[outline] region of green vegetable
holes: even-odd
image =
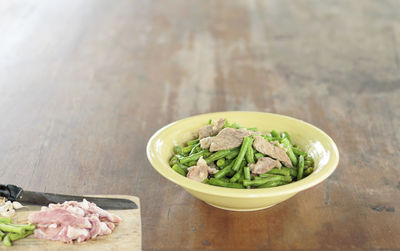
[[[251,180],[250,169],[250,168],[251,167],[248,166],[244,167],[244,179],[249,180]]]
[[[31,230],[27,231],[25,234],[21,234],[11,233],[9,235],[11,241],[14,241],[25,238],[32,234],[33,234],[33,230]]]
[[[283,146],[284,146],[287,151],[288,152],[286,152],[291,161],[294,167],[295,166],[296,166],[298,161],[297,160],[297,159],[294,153],[293,153],[290,141],[286,138],[281,141],[281,142]]]
[[[194,148],[198,145],[190,145],[182,148],[182,153],[185,154],[190,154],[188,153],[192,152],[193,148]]]
[[[274,187],[282,185],[287,184],[287,182],[281,181],[271,181],[257,187],[258,188],[267,188]]]
[[[0,223],[0,231],[7,232],[9,232],[23,234],[25,233],[25,228],[17,226],[14,226],[10,224]]]
[[[6,234],[4,232],[0,231],[0,242]]]
[[[4,245],[8,247],[12,246],[12,244],[10,238],[10,233],[9,233],[4,237],[3,241]]]
[[[232,151],[226,156],[226,159],[230,160],[236,158],[239,153],[240,149],[238,148],[234,148],[230,150]]]
[[[264,184],[268,182],[276,181],[280,181],[291,182],[292,180],[290,176],[273,176],[275,177],[270,177],[261,179],[253,180],[243,180],[243,185],[246,186],[259,186]]]
[[[308,176],[309,175],[313,172],[313,167],[311,167],[307,168],[304,172],[304,176]]]
[[[299,180],[303,178],[304,163],[304,159],[303,155],[300,155],[299,158],[299,164],[298,169],[297,180]]]
[[[291,144],[291,140],[289,134],[285,131],[286,132],[282,132],[280,136],[283,140],[284,139],[287,138]]]
[[[226,162],[225,158],[223,158],[219,159],[216,163],[217,167],[224,167],[226,163]]]
[[[180,146],[174,146],[174,153],[177,154],[182,154],[182,147]]]
[[[255,157],[258,161],[258,159],[264,157],[264,154],[260,153],[255,153]]]
[[[202,150],[200,146],[200,142],[199,144],[195,145],[190,152],[189,155],[191,155],[198,152]]]
[[[231,183],[234,183],[239,180],[239,179],[243,174],[243,169],[245,168],[241,167],[239,169],[235,174],[230,180]]]
[[[175,155],[170,159],[169,164],[171,167],[178,162],[178,157]]]
[[[279,142],[281,139],[281,138],[278,132],[274,130],[271,130],[270,133],[272,137],[278,139]]]
[[[294,152],[296,155],[300,155],[307,156],[307,153],[303,151],[297,147],[292,147],[293,154]]]
[[[247,148],[247,150],[245,154],[246,160],[249,163],[255,163],[254,156],[254,150],[252,146],[253,142],[254,142],[254,138],[252,137],[248,140],[251,142],[247,143],[250,145]]]
[[[249,137],[245,137],[243,141],[242,146],[238,155],[232,168],[233,171],[237,171],[238,170],[246,152],[248,147],[249,147],[249,144],[251,141],[252,136],[247,136]]]
[[[11,218],[5,217],[0,217],[0,223],[5,223],[10,224],[11,222]]]
[[[242,185],[238,183],[231,183],[223,181],[219,179],[214,178],[210,178],[209,183],[209,184],[217,186],[232,188],[243,188],[243,185]]]
[[[288,176],[290,175],[290,172],[288,170],[282,169],[272,168],[274,169],[272,169],[266,173],[271,174],[275,174],[279,175]]]
[[[186,172],[177,164],[176,164],[172,166],[172,169],[183,176],[186,176]]]
[[[232,167],[235,162],[233,160],[229,165],[225,166],[222,170],[218,171],[214,176],[215,178],[220,179],[224,177],[229,173],[232,171]]]
[[[217,160],[223,158],[228,155],[231,151],[232,150],[223,150],[219,151],[211,155],[207,158],[205,160],[207,163],[208,164]]]
[[[196,140],[191,140],[187,142],[188,147],[190,145],[196,145],[201,141],[198,139],[194,139]]]
[[[199,152],[186,157],[181,158],[180,161],[181,164],[185,164],[193,161],[197,161],[199,158],[203,156],[204,157],[208,151],[209,150],[204,150]]]
[[[285,170],[289,172],[290,174],[290,176],[295,177],[297,177],[297,169],[293,167],[293,168],[282,167],[281,170]]]

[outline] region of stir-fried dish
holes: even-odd
[[[187,142],[182,146],[174,146],[174,154],[168,162],[174,171],[193,180],[211,185],[232,188],[263,188],[274,187],[287,184],[301,179],[311,174],[314,169],[314,161],[311,156],[297,146],[293,144],[288,133],[284,132],[279,133],[273,130],[268,133],[264,133],[257,130],[257,128],[246,128],[242,127],[236,123],[229,124],[227,120],[222,118],[217,121],[210,120],[207,125],[199,129],[198,134],[198,138]]]

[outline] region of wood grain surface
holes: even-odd
[[[13,245],[12,250],[15,251],[55,251],[72,251],[76,250],[95,251],[103,250],[134,251],[141,250],[141,216],[140,212],[141,208],[139,198],[134,196],[120,195],[96,195],[94,196],[104,197],[121,198],[133,201],[138,205],[138,209],[122,210],[110,210],[109,212],[113,213],[119,216],[122,220],[110,235],[99,236],[95,238],[81,243],[65,244],[60,241],[49,241],[36,238],[32,235],[24,239],[16,241]],[[27,206],[17,211],[17,212],[13,218],[13,223],[17,223],[24,224],[28,223],[28,217],[30,213],[40,210],[40,206],[27,205]],[[0,249],[5,248],[1,244]]]
[[[142,206],[143,250],[400,250],[400,132],[400,2],[396,0],[331,0],[205,1],[90,0],[28,1],[0,0],[0,183],[14,183],[31,190],[77,194],[130,194],[140,197]],[[242,213],[219,210],[191,197],[187,192],[162,177],[152,169],[145,156],[145,147],[148,139],[159,128],[173,121],[195,114],[225,110],[245,110],[274,112],[299,118],[315,125],[329,134],[338,145],[341,159],[338,168],[328,180],[272,208],[256,212]]]

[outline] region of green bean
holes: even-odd
[[[301,155],[299,157],[299,161],[298,165],[299,163],[298,169],[297,180],[299,180],[303,178],[304,162],[304,157],[305,156]]]
[[[212,119],[210,119],[207,124],[207,125],[211,125],[212,121]]]
[[[207,184],[209,184],[209,179],[207,178],[203,180],[202,183]]]
[[[34,233],[32,232],[34,231],[30,230],[28,231],[24,234],[22,234],[10,233],[10,240],[13,241],[14,241],[25,238]]]
[[[288,152],[286,152],[291,161],[294,167],[295,166],[296,166],[298,161],[297,160],[296,156],[295,155],[292,150],[291,144],[287,138],[286,138],[281,141],[281,142],[287,151]]]
[[[231,172],[231,169],[234,163],[234,161],[232,161],[229,165],[225,166],[222,170],[218,171],[214,176],[215,178],[220,179],[224,177],[229,173]]]
[[[305,177],[306,176],[310,175],[313,171],[313,167],[311,167],[307,168],[304,172]]]
[[[28,231],[34,231],[32,230],[36,229],[36,225],[31,223],[27,224],[8,224],[16,227],[20,227],[23,228]]]
[[[4,237],[3,241],[4,245],[8,247],[12,246],[12,244],[10,238],[10,233],[9,233]]]
[[[299,148],[297,147],[293,147],[292,145],[292,149],[293,153],[297,154],[295,155],[300,155],[307,156],[307,153],[303,151]]]
[[[251,128],[246,128],[247,130],[256,132],[259,130],[257,128],[253,127]]]
[[[311,159],[307,159],[304,161],[304,165],[307,166],[312,167],[314,163],[315,162]]]
[[[254,138],[252,136],[249,141],[251,142],[248,143],[249,145],[245,154],[246,161],[249,163],[255,163],[254,156],[254,150],[252,146],[253,142],[254,142]]]
[[[250,139],[251,141],[252,136],[247,136],[249,137],[245,137],[239,153],[232,168],[233,171],[237,171],[238,170],[246,152],[248,147],[249,147]]]
[[[188,171],[187,169],[189,168],[189,167],[178,162],[177,163],[177,164],[180,168],[184,170],[186,174]]]
[[[175,155],[172,157],[171,158],[169,162],[169,164],[171,167],[178,162],[178,159],[176,155]]]
[[[0,231],[0,242],[6,234],[4,232]]]
[[[6,232],[10,232],[22,234],[25,233],[25,228],[14,226],[10,224],[8,224],[0,223],[0,231]]]
[[[0,223],[5,223],[10,224],[11,222],[11,218],[5,217],[0,217]]]
[[[239,179],[243,174],[243,169],[245,168],[241,167],[239,169],[230,180],[231,183],[234,183],[239,180]]]
[[[243,177],[244,175],[244,180],[251,180],[250,169],[250,167],[249,166],[245,166],[243,170],[243,175],[244,173]],[[248,186],[246,188],[250,189],[252,187]]]
[[[229,182],[228,183],[230,182],[229,179],[230,178],[227,178],[223,177],[223,178],[218,179],[225,182]]]
[[[262,137],[266,140],[270,142],[274,140],[274,138],[270,135],[262,135]]]
[[[190,145],[185,147],[184,147],[181,149],[183,154],[189,154],[193,149],[194,147],[195,149],[196,145]]]
[[[226,161],[225,158],[222,158],[218,160],[217,161],[216,163],[217,167],[221,167],[225,166]]]
[[[291,168],[284,167],[280,168],[283,170],[287,170],[290,174],[290,176],[295,177],[297,177],[297,169],[295,167]]]
[[[185,164],[193,161],[197,161],[199,158],[203,156],[204,157],[207,150],[204,150],[199,152],[186,157],[181,158],[180,161],[181,164]]]
[[[282,185],[287,184],[287,182],[281,181],[271,181],[257,187],[258,188],[267,188],[274,187]]]
[[[255,153],[255,159],[259,160],[257,159],[264,157],[264,154],[260,153]]]
[[[279,134],[276,130],[271,130],[270,133],[272,137],[278,139],[280,142],[281,138]]]
[[[289,132],[284,131],[286,132],[282,132],[280,136],[283,140],[284,139],[287,138],[291,144],[291,139],[289,134],[287,133]]]
[[[289,176],[290,174],[291,173],[287,170],[274,168],[267,172],[269,174],[276,174],[285,176]]]
[[[202,150],[200,146],[200,143],[199,143],[193,147],[189,154],[190,155],[191,155],[198,152]]]
[[[186,176],[186,172],[177,164],[176,164],[174,165],[173,165],[172,169],[183,176]]]
[[[191,167],[197,165],[197,161],[192,161],[186,164],[188,165],[186,166]]]
[[[198,144],[200,140],[198,139],[194,139],[196,140],[191,140],[187,142],[188,147],[190,145],[197,145]]]
[[[259,176],[258,177],[263,178],[274,177],[278,176],[278,177],[283,175],[275,174],[265,173],[263,174],[259,174]],[[258,176],[254,176],[256,177]]]
[[[270,177],[262,179],[252,180],[243,180],[243,185],[246,186],[259,186],[268,182],[276,181],[280,181],[291,182],[291,180],[292,180],[290,176],[273,176],[275,177]]]
[[[226,159],[231,160],[229,159],[234,159],[239,153],[240,149],[238,148],[233,148],[232,150],[231,148],[231,152],[226,156]]]
[[[205,160],[207,163],[208,164],[217,160],[223,158],[228,155],[231,151],[232,150],[223,150],[219,151],[211,155],[207,158]]]
[[[231,183],[223,181],[219,179],[214,178],[210,178],[209,183],[209,184],[217,186],[232,188],[243,188],[243,185],[236,183]]]
[[[174,153],[177,154],[182,154],[182,147],[180,146],[174,146]]]
[[[228,127],[230,127],[235,129],[239,129],[242,128],[240,125],[235,122]]]
[[[251,180],[250,172],[250,168],[249,166],[245,166],[244,169],[244,179],[249,180]]]

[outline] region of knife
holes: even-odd
[[[33,204],[36,205],[47,206],[51,203],[62,203],[66,201],[81,201],[85,199],[90,202],[92,202],[102,209],[113,210],[138,209],[137,203],[127,199],[111,198],[92,197],[84,196],[79,196],[59,194],[38,192],[30,191],[25,191],[20,187],[11,184],[5,185],[0,184],[0,197],[4,197],[11,201],[17,201],[23,203]]]

